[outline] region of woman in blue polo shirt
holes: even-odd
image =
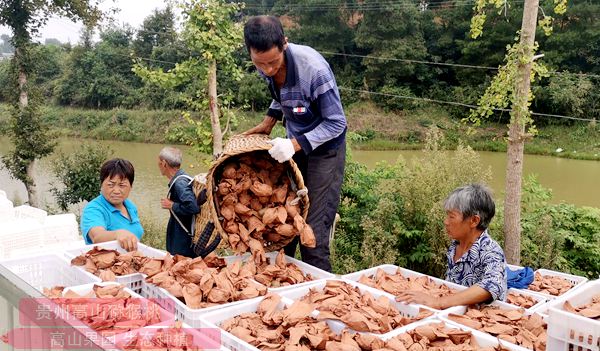
[[[100,170],[101,191],[100,195],[88,203],[84,209],[81,220],[81,229],[84,240],[88,244],[117,240],[124,249],[132,251],[137,249],[137,243],[143,235],[143,229],[139,220],[137,208],[128,198],[134,179],[134,167],[129,161],[118,158],[105,161]]]

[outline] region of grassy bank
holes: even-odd
[[[507,128],[504,123],[484,122],[472,135],[468,133],[469,126],[452,117],[444,110],[436,106],[427,107],[412,111],[386,112],[369,103],[362,103],[345,107],[354,148],[365,150],[381,150],[422,149],[426,129],[432,125],[437,125],[446,137],[444,148],[454,149],[461,140],[477,150],[484,151],[506,151],[505,137]],[[58,136],[77,137],[105,140],[115,140],[160,143],[187,143],[195,138],[195,130],[187,122],[180,111],[136,110],[115,109],[111,110],[93,110],[52,106],[46,106],[41,109],[44,121],[49,124]],[[525,149],[526,153],[579,159],[600,160],[600,125],[588,122],[556,125],[538,125],[538,135],[527,142]],[[231,133],[239,133],[257,124],[264,116],[263,112],[238,111],[230,126]],[[0,104],[0,131],[3,135],[8,128],[9,106]],[[193,118],[200,119],[209,117],[196,114]],[[276,135],[283,134],[282,129],[278,127]],[[563,152],[555,152],[560,147]]]

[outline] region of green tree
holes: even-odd
[[[521,254],[521,201],[524,146],[526,139],[530,138],[535,132],[530,110],[530,105],[533,97],[531,85],[538,78],[546,72],[545,67],[533,62],[538,47],[535,38],[538,16],[539,0],[525,0],[523,11],[522,25],[516,43],[508,47],[508,52],[505,59],[506,64],[500,68],[498,73],[481,98],[477,109],[473,111],[470,117],[477,124],[481,116],[486,117],[492,115],[494,108],[502,108],[511,107],[511,114],[507,142],[507,163],[504,222],[505,244],[504,248],[507,262],[519,265]],[[475,14],[472,19],[471,26],[471,36],[475,39],[483,34],[483,26],[487,17],[486,8],[493,5],[497,8],[507,4],[505,0],[477,0],[475,7]],[[552,19],[544,15],[540,23],[546,34],[552,33]],[[555,1],[554,13],[561,14],[566,11],[566,0]]]
[[[97,196],[100,189],[99,180],[99,171],[103,162],[108,159],[111,152],[107,147],[98,147],[86,144],[70,155],[59,154],[53,167],[53,171],[55,176],[59,181],[61,185],[56,184],[50,189],[57,200],[58,205],[63,211],[67,210],[69,205],[91,200]]]
[[[168,6],[163,10],[155,9],[152,14],[145,18],[139,30],[137,30],[136,36],[132,46],[134,54],[138,57],[152,59],[145,62],[149,66],[165,69],[169,69],[173,67],[172,62],[177,62],[184,53],[185,49],[177,34],[175,26],[175,15],[171,6]]]
[[[140,101],[139,90],[142,85],[141,80],[132,72],[131,45],[134,31],[128,27],[112,27],[100,33],[100,41],[93,45],[88,37],[90,33],[84,32],[81,44],[73,49],[66,65],[65,74],[62,78],[57,88],[57,97],[60,104],[99,108],[130,107],[137,105]]]
[[[389,4],[380,4],[372,10],[365,10],[358,25],[355,39],[357,46],[371,56],[387,58],[397,58],[417,60],[428,60],[428,54],[421,22],[422,15],[419,11],[417,6],[411,1],[407,0],[399,3]],[[362,62],[365,68],[365,85],[371,90],[388,90],[400,87],[407,87],[417,95],[421,94],[420,88],[424,82],[429,81],[433,76],[433,72],[430,67],[415,63],[386,62],[380,59],[364,58]],[[364,2],[364,6],[373,6],[380,3],[375,0],[368,0]],[[384,17],[387,21],[381,21]]]
[[[32,38],[52,15],[64,16],[73,20],[82,20],[86,23],[93,23],[98,20],[101,14],[96,4],[86,0],[66,0],[58,1],[54,0],[42,1],[2,0],[0,4],[0,25],[8,26],[13,31],[12,43],[15,48],[15,53],[12,60],[14,83],[14,92],[11,97],[13,112],[9,131],[14,147],[2,160],[12,176],[20,180],[25,184],[29,198],[29,203],[33,206],[39,206],[36,195],[33,174],[35,160],[49,154],[53,149],[53,144],[47,133],[47,129],[41,124],[38,107],[33,90],[32,84],[28,84],[28,79],[33,72],[34,64],[32,60]]]
[[[210,132],[206,131],[202,121],[194,121],[197,127],[199,142],[205,140],[207,136],[212,136],[212,153],[216,156],[222,152],[224,132],[221,128],[222,107],[227,105],[233,100],[234,92],[230,91],[217,93],[217,66],[221,74],[228,75],[238,81],[241,77],[241,70],[235,61],[235,51],[242,46],[242,31],[241,24],[235,22],[233,17],[239,10],[241,6],[236,3],[226,3],[222,0],[191,0],[182,4],[184,20],[183,40],[191,55],[186,60],[177,64],[175,68],[167,71],[149,68],[139,59],[133,70],[145,81],[168,88],[190,85],[196,88],[194,84],[200,78],[204,84],[199,90],[188,91],[184,98],[189,108],[199,111],[208,111],[210,116]]]
[[[182,62],[189,54],[176,30],[176,26],[175,15],[171,6],[167,6],[164,10],[155,10],[150,16],[146,17],[141,27],[137,32],[132,46],[135,57],[143,61],[145,66],[149,68],[167,70],[174,68],[176,62]],[[182,108],[181,103],[177,101],[177,96],[181,93],[181,89],[171,89],[147,82],[142,88],[143,103],[153,108]]]
[[[238,84],[236,99],[237,104],[243,106],[248,105],[253,112],[260,109],[261,110],[268,108],[271,98],[268,92],[265,88],[264,80],[259,77],[258,73],[255,70],[254,72],[244,73]]]

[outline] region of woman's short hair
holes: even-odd
[[[100,170],[100,182],[102,183],[105,179],[109,178],[110,179],[116,176],[120,177],[122,179],[128,179],[131,185],[133,185],[134,179],[134,168],[132,164],[127,160],[119,158],[113,158],[115,159],[108,160],[103,163]]]
[[[456,189],[445,199],[444,208],[446,211],[450,211],[454,210],[459,212],[466,218],[477,215],[481,218],[477,228],[483,230],[487,229],[491,221],[495,214],[495,205],[491,191],[487,186],[480,184],[470,184]]]
[[[248,51],[252,48],[259,52],[267,52],[276,45],[281,52],[285,44],[285,37],[282,25],[280,21],[277,17],[263,15],[251,17],[246,23],[244,27],[244,38],[246,47]]]

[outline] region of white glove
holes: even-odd
[[[291,159],[295,153],[294,147],[291,139],[283,138],[277,138],[269,141],[270,144],[273,145],[271,149],[269,149],[269,154],[276,160],[281,163],[285,162]]]

